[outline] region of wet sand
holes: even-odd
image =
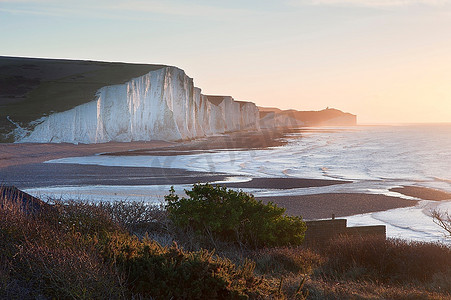
[[[71,164],[49,163],[32,164],[12,166],[0,169],[0,184],[13,185],[19,188],[30,188],[71,185],[71,186],[86,185],[166,185],[189,184],[222,181],[233,175],[217,172],[197,172],[174,168],[136,167],[126,167],[104,166]],[[347,183],[346,181],[313,179],[291,178],[254,178],[248,182],[229,183],[221,184],[231,188],[285,189],[315,187]]]
[[[217,150],[244,150],[265,149],[271,147],[278,147],[287,144],[286,135],[295,132],[302,132],[304,129],[288,129],[284,130],[270,129],[272,130],[263,129],[259,131],[243,132],[235,132],[227,134],[198,139],[179,143],[166,147],[162,147],[139,149],[128,151],[122,151],[116,152],[112,151],[103,155],[122,156],[129,156],[152,155],[164,156],[181,155],[186,155],[202,153],[209,153],[214,152]]]
[[[181,169],[169,168],[125,167],[70,164],[50,163],[39,163],[33,164],[13,166],[0,169],[0,184],[9,185],[13,185],[21,189],[30,188],[37,188],[53,186],[58,186],[109,185],[113,186],[154,185],[165,185],[192,184],[200,182],[206,182],[223,181],[229,174],[213,173],[193,172]]]
[[[123,143],[115,142],[96,144],[78,144],[78,145],[66,143],[57,144],[43,143],[5,143],[7,144],[0,143],[0,169],[12,166],[43,162],[54,159],[69,157],[86,156],[100,153],[118,151],[127,151],[137,149],[148,149],[166,147],[177,144],[173,142],[155,141],[149,142],[137,142]]]
[[[396,197],[374,194],[348,193],[330,193],[326,194],[319,194],[295,196],[263,197],[259,199],[266,203],[271,201],[281,207],[286,208],[286,214],[296,216],[301,216],[306,220],[331,218],[333,214],[337,217],[342,217],[359,214],[382,211],[397,208],[415,206],[418,201],[403,199]]]
[[[410,186],[402,186],[404,187],[391,188],[390,191],[400,193],[404,195],[418,198],[426,200],[440,201],[445,200],[450,200],[451,198],[451,193],[444,192],[442,191],[424,187]]]
[[[245,188],[268,189],[287,189],[302,188],[317,187],[328,186],[338,184],[352,183],[349,181],[332,180],[316,179],[290,178],[252,178],[252,181],[233,183],[226,183],[225,185],[229,188]]]

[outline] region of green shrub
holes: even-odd
[[[262,274],[269,274],[275,276],[283,276],[292,274],[296,275],[303,274],[308,274],[312,273],[314,269],[320,266],[324,261],[323,257],[309,249],[298,247],[277,247],[273,248],[268,248],[260,249],[251,253],[250,257],[256,262],[256,271]]]
[[[208,184],[196,184],[190,191],[186,190],[187,198],[176,195],[172,187],[169,195],[165,196],[167,210],[170,218],[175,225],[183,229],[192,229],[199,235],[230,242],[236,242],[256,247],[269,246],[300,245],[303,240],[306,226],[301,217],[284,216],[285,209],[272,203],[264,204],[251,195],[241,191],[237,192],[227,188]]]
[[[248,299],[265,298],[271,295],[276,298],[277,290],[269,285],[268,281],[262,278],[258,278],[254,274],[255,263],[248,260],[241,266],[237,266],[227,259],[214,256],[212,252],[205,250],[194,252],[185,252],[174,243],[171,247],[163,247],[156,242],[146,239],[142,241],[128,235],[119,234],[112,237],[105,251],[106,258],[119,268],[127,282],[127,286],[132,293],[144,297],[151,297],[157,299]]]

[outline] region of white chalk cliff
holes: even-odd
[[[64,112],[55,113],[47,117],[27,135],[19,139],[18,142],[31,142],[102,143],[112,141],[126,142],[133,141],[165,140],[169,141],[196,138],[240,130],[259,130],[259,111],[254,103],[234,101],[230,96],[208,96],[201,94],[201,90],[193,85],[193,80],[186,75],[183,70],[173,67],[165,67],[131,80],[124,84],[103,87],[98,91],[96,99]]]

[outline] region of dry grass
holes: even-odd
[[[327,276],[333,278],[349,278],[355,280],[359,280],[363,279],[393,284],[418,284],[432,287],[437,277],[449,278],[451,267],[451,248],[443,244],[428,243],[422,242],[409,242],[401,240],[391,239],[382,239],[377,237],[357,238],[359,237],[349,238],[344,237],[330,242],[328,246],[320,252],[329,259],[319,270],[323,276]],[[448,280],[443,289],[451,290],[451,280]]]
[[[435,292],[431,292],[415,286],[401,285],[396,286],[362,281],[334,281],[317,279],[309,281],[306,287],[309,292],[309,299],[313,300],[334,299],[396,299],[415,300],[420,299],[441,300],[450,299],[450,293]]]
[[[15,205],[3,206],[0,210],[0,259],[2,267],[0,271],[0,283],[3,287],[0,291],[0,298],[12,298],[31,299],[51,297],[62,299],[81,299],[118,298],[123,293],[118,275],[115,270],[104,264],[101,256],[96,253],[95,244],[88,236],[81,234],[73,224],[64,222],[67,220],[74,221],[74,217],[67,219],[59,214],[59,210],[46,211],[44,216],[40,214],[30,215],[17,201]],[[90,234],[94,237],[94,231],[92,226]]]
[[[271,248],[261,249],[251,253],[249,256],[256,262],[256,270],[263,275],[268,275],[280,277],[281,276],[285,276],[293,274],[297,276],[304,274],[310,274],[324,262],[324,258],[314,251],[300,247],[283,247],[279,248]]]

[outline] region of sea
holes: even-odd
[[[168,156],[97,156],[67,158],[49,161],[53,163],[70,163],[112,166],[128,166],[178,168],[196,171],[229,173],[228,181],[247,181],[254,177],[284,177],[347,180],[353,183],[323,187],[280,190],[262,189],[243,189],[257,196],[298,195],[341,192],[352,193],[372,193],[400,197],[411,200],[419,199],[389,191],[390,188],[404,186],[417,186],[437,189],[451,193],[451,124],[412,124],[408,125],[384,125],[341,127],[314,127],[304,128],[285,137],[287,143],[283,146],[260,149],[234,150],[226,149],[209,152],[190,153],[186,155]],[[445,236],[445,232],[435,223],[430,215],[432,209],[451,213],[451,199],[443,201],[420,200],[416,206],[346,217],[349,226],[366,225],[386,225],[388,237],[417,241],[442,242],[451,244],[451,240]],[[161,201],[169,186],[103,186],[51,187],[26,190],[40,196],[45,193],[62,198],[66,196],[92,200],[115,200],[119,199]],[[180,185],[175,187],[178,194],[190,186]]]

